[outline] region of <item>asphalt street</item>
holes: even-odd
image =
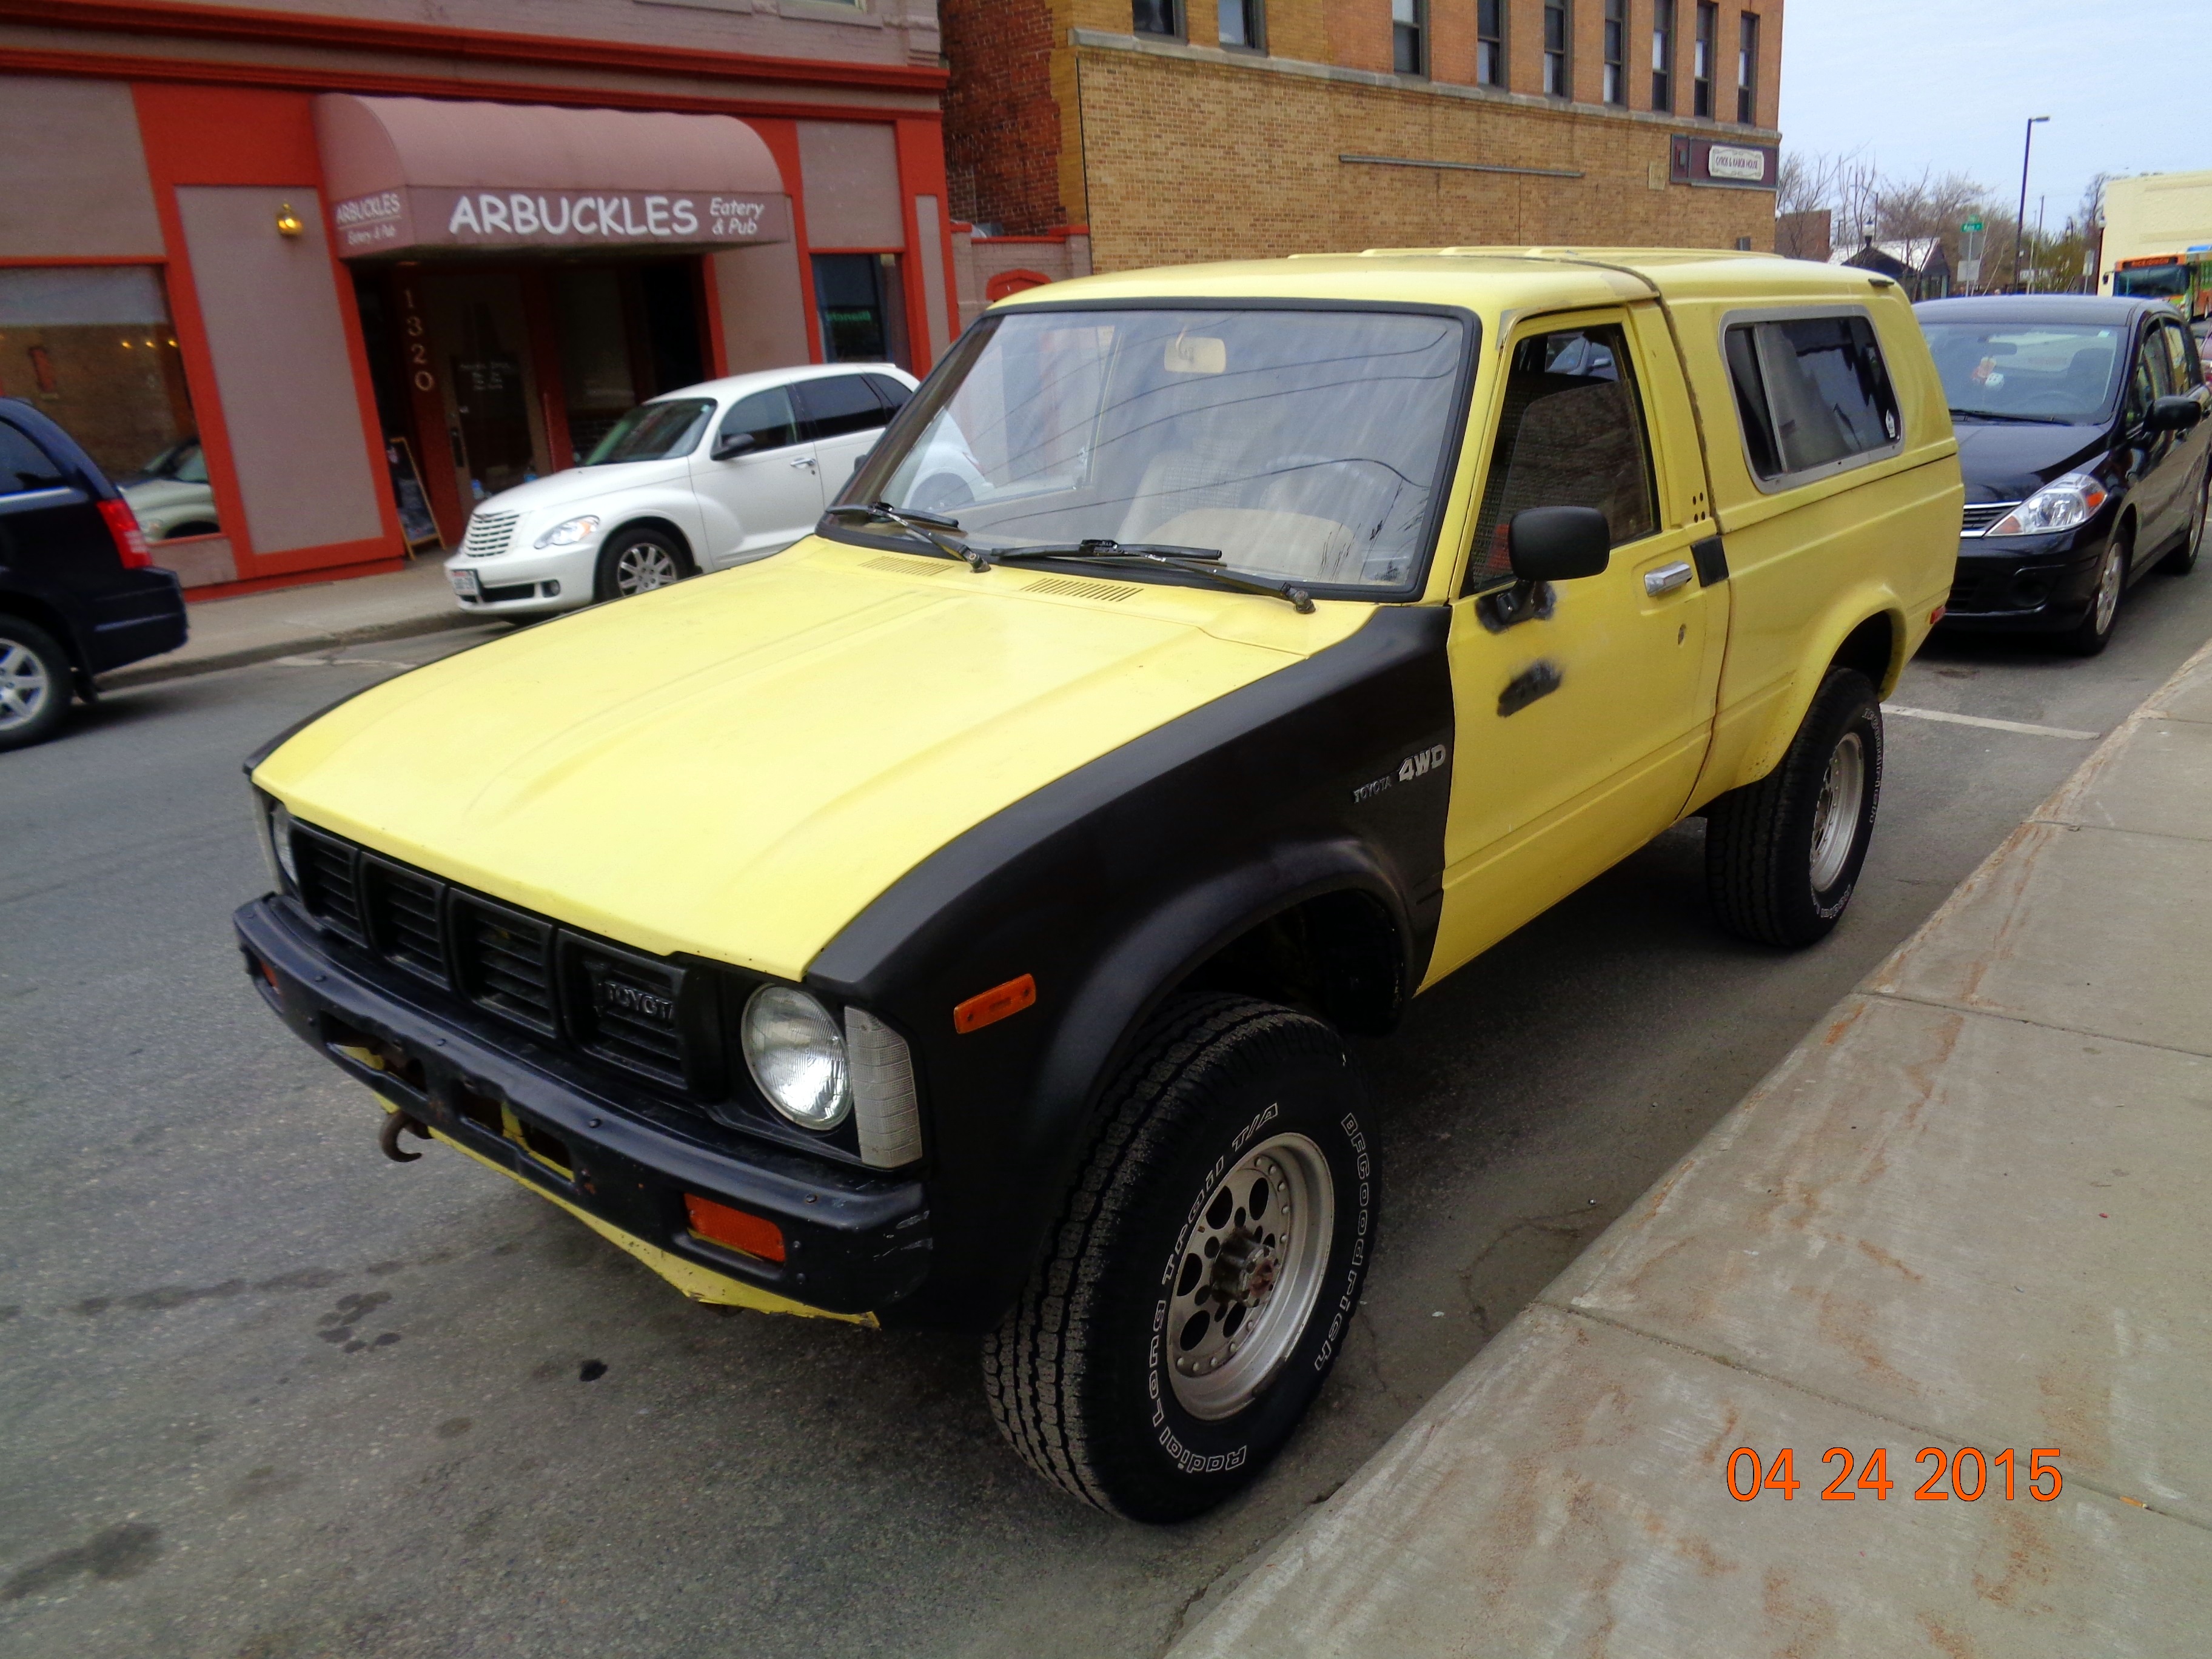
[[[1380,1124],[1384,1226],[1366,1304],[1316,1414],[1255,1492],[1218,1515],[1174,1529],[1135,1528],[1081,1508],[1029,1477],[991,1426],[969,1340],[867,1331],[695,1306],[552,1207],[450,1152],[400,1168],[378,1156],[372,1100],[278,1027],[246,987],[227,916],[264,885],[237,763],[265,736],[362,684],[471,642],[451,635],[177,680],[112,696],[58,743],[0,760],[0,1652],[82,1658],[640,1655],[1140,1656],[1156,1654],[1308,1505],[1326,1495],[1773,1064],[2089,752],[2083,737],[1896,715],[1875,847],[1846,924],[1815,951],[1786,957],[1723,937],[1705,914],[1698,825],[1679,828],[1421,1000],[1396,1037],[1362,1045]],[[1895,704],[2077,734],[2108,731],[2212,632],[2212,574],[2137,587],[2107,655],[2081,662],[2021,642],[1939,639],[1909,671]]]

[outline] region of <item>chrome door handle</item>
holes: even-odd
[[[789,464],[793,469],[803,468],[811,469],[816,467],[817,462],[812,458],[799,458],[792,460]]]
[[[1644,584],[1648,596],[1656,598],[1680,588],[1690,580],[1694,573],[1692,565],[1689,562],[1678,561],[1644,573]]]

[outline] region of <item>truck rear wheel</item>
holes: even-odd
[[[1796,949],[1814,944],[1831,932],[1850,900],[1871,840],[1882,776],[1883,735],[1879,698],[1871,683],[1856,670],[1831,669],[1782,762],[1763,779],[1717,798],[1708,810],[1705,848],[1706,887],[1714,912],[1724,928],[1755,942]]]
[[[1172,1522],[1205,1512],[1243,1488],[1289,1438],[1325,1381],[1357,1306],[1375,1236],[1377,1197],[1359,1090],[1341,1042],[1325,1024],[1284,1007],[1238,996],[1178,998],[1149,1027],[1109,1094],[1104,1128],[1064,1205],[1044,1258],[983,1351],[984,1381],[995,1421],[1015,1449],[1039,1475],[1095,1506],[1139,1522]]]

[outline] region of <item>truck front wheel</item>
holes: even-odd
[[[1039,1475],[1099,1508],[1144,1522],[1179,1521],[1212,1508],[1246,1486],[1288,1439],[1323,1383],[1345,1340],[1374,1245],[1377,1194],[1360,1092],[1342,1044],[1325,1024],[1284,1007],[1237,996],[1178,998],[1150,1025],[1109,1096],[1103,1129],[1060,1216],[1045,1256],[984,1350],[984,1379],[994,1419],[1015,1449]]]
[[[1756,942],[1795,949],[1814,944],[1831,932],[1850,900],[1871,840],[1882,776],[1883,735],[1879,697],[1872,684],[1856,670],[1830,670],[1782,762],[1763,779],[1720,796],[1708,809],[1705,848],[1706,888],[1717,920],[1729,931]]]

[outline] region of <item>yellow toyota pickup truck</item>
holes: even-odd
[[[809,538],[774,558],[525,630],[366,690],[282,738],[248,763],[276,890],[236,913],[250,981],[289,1027],[380,1097],[386,1152],[433,1136],[546,1196],[702,1301],[980,1333],[985,1389],[1007,1439],[1042,1476],[1114,1513],[1157,1522],[1199,1513],[1249,1482],[1293,1431],[1340,1352],[1373,1255],[1379,1186],[1368,1104],[1340,1034],[1386,1031],[1409,1000],[1679,820],[1704,817],[1709,891],[1722,925],[1778,947],[1818,941],[1849,902],[1873,830],[1883,765],[1880,700],[1942,611],[1963,495],[1943,393],[1905,297],[1879,276],[1764,257],[1648,250],[1442,248],[1133,272],[1037,289],[996,307],[959,338]]]

